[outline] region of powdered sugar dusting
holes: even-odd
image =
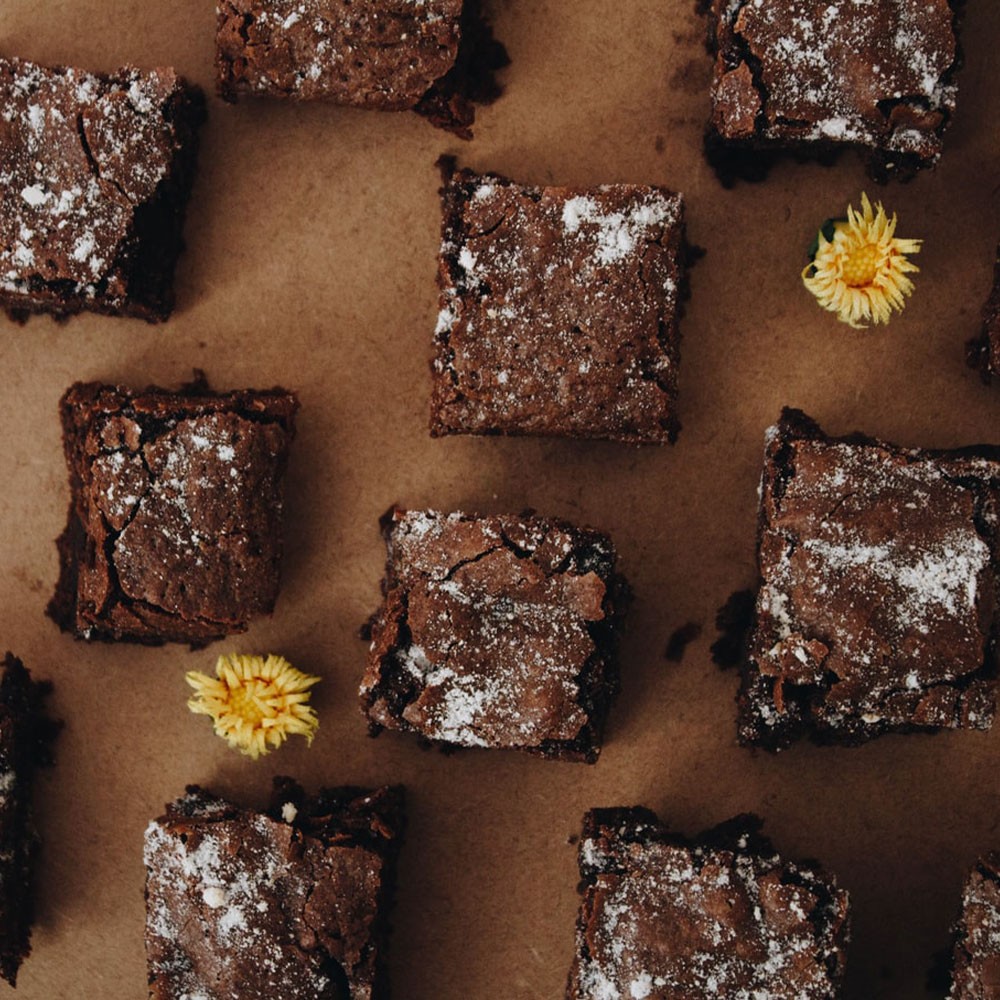
[[[372,890],[361,882],[355,887],[359,899],[334,899],[325,878],[344,878],[348,870],[339,859],[368,854],[361,847],[324,847],[307,837],[293,845],[293,830],[288,824],[260,814],[232,815],[196,805],[184,809],[195,818],[152,822],[146,830],[144,856],[147,869],[147,950],[150,972],[164,995],[190,998],[204,996],[217,1000],[309,1000],[326,995],[332,984],[324,965],[329,960],[307,920],[323,918],[332,934],[340,919],[356,934],[364,934],[364,921],[353,916],[353,908],[371,905],[366,896]],[[316,915],[309,914],[308,900],[317,893]],[[364,942],[347,940],[344,948],[358,949]],[[359,1000],[369,994],[351,992]]]
[[[577,196],[567,200],[563,208],[563,223],[566,233],[594,240],[594,254],[598,263],[604,266],[623,260],[636,251],[637,246],[653,237],[653,232],[657,227],[672,226],[678,222],[679,203],[676,198],[662,198],[630,206],[627,211],[603,211],[593,198],[586,196]]]

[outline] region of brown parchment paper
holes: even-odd
[[[875,191],[852,154],[831,168],[783,163],[765,184],[722,190],[700,155],[710,69],[692,0],[494,0],[494,22],[512,57],[503,99],[479,114],[476,141],[465,145],[411,115],[250,102],[231,108],[212,98],[178,279],[179,309],[166,326],[85,316],[61,325],[40,317],[21,327],[0,319],[0,641],[56,685],[53,710],[66,721],[55,768],[40,780],[37,817],[46,842],[33,954],[20,973],[21,1000],[140,1000],[145,997],[141,844],[144,825],[190,782],[262,804],[274,773],[291,773],[307,785],[404,781],[411,797],[391,946],[392,983],[398,1000],[557,1000],[563,996],[577,904],[574,835],[588,806],[643,802],[690,834],[744,810],[758,810],[783,853],[820,858],[852,893],[856,924],[847,973],[851,1000],[922,998],[933,953],[947,946],[963,873],[979,852],[1000,845],[1000,731],[884,738],[856,751],[799,746],[775,758],[736,747],[733,698],[738,680],[710,663],[714,611],[732,591],[753,582],[756,491],[764,430],[785,403],[802,407],[835,433],[859,429],[910,445],[947,446],[1000,439],[1000,386],[985,388],[963,364],[963,342],[977,331],[999,231],[1000,113],[995,80],[1000,8],[988,0],[968,4],[959,108],[940,167],[909,185]],[[443,151],[532,183],[658,182],[686,193],[690,238],[708,252],[694,270],[682,352],[682,432],[676,447],[636,449],[601,443],[460,438],[432,441],[426,431],[439,221],[434,161]],[[393,733],[371,742],[355,703],[365,650],[355,632],[377,604],[384,552],[375,521],[391,503],[508,511],[529,506],[610,530],[636,594],[623,651],[623,687],[598,766],[564,765],[500,751],[439,755]],[[55,546],[68,499],[55,405],[73,379],[177,384],[199,366],[222,388],[283,384],[298,391],[303,404],[290,472],[285,579],[276,613],[243,636],[199,652],[76,643],[42,615],[57,575]],[[0,0],[0,52],[97,69],[166,63],[211,89],[214,12],[211,0]],[[876,332],[855,333],[819,311],[798,280],[815,228],[867,188],[900,214],[900,235],[926,238],[916,293],[905,315]],[[277,651],[324,679],[314,695],[322,726],[311,751],[298,742],[255,764],[226,749],[205,719],[186,712],[185,669],[210,670],[220,651]],[[664,659],[669,634],[688,621],[704,627],[680,664]]]

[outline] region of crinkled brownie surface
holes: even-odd
[[[147,829],[145,837],[146,891],[146,942],[150,995],[155,1000],[181,1000],[202,996],[220,1000],[382,1000],[388,996],[383,964],[389,903],[403,819],[403,790],[395,785],[372,790],[348,787],[327,789],[310,798],[291,780],[278,778],[269,810],[260,812],[240,807],[193,786]]]

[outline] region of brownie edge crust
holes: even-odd
[[[395,509],[383,521],[388,554],[382,606],[371,621],[368,661],[360,692],[362,710],[375,736],[384,728],[413,733],[443,748],[472,747],[519,749],[545,757],[594,763],[599,755],[605,719],[618,687],[616,646],[629,589],[615,569],[616,553],[608,537],[557,519],[526,515],[480,515]]]
[[[295,395],[280,388],[213,393],[202,378],[176,391],[153,387],[140,391],[96,383],[75,383],[62,398],[60,408],[71,496],[66,529],[58,540],[60,579],[47,613],[65,630],[83,639],[124,640],[151,644],[172,641],[202,644],[245,629],[252,617],[272,612],[278,591],[282,543],[284,477],[298,403]]]
[[[402,833],[404,792],[400,785],[369,790],[352,787],[329,788],[309,797],[291,778],[275,778],[270,808],[260,812],[240,807],[193,786],[146,829],[144,856],[146,868],[146,947],[150,1000],[181,1000],[203,996],[221,1000],[389,1000],[385,955],[396,863]]]
[[[760,581],[739,696],[740,742],[776,751],[804,735],[822,743],[857,744],[886,732],[932,731],[944,728],[989,729],[994,718],[1000,630],[1000,447],[980,446],[949,450],[904,449],[858,434],[833,439],[800,411],[785,409],[777,426],[768,430],[761,490],[758,549]]]
[[[840,997],[849,935],[849,897],[816,863],[784,861],[760,832],[761,822],[753,815],[742,815],[691,840],[670,832],[652,811],[640,807],[594,809],[585,815],[579,853],[581,904],[576,927],[576,951],[566,989],[566,1000],[605,1000],[609,998],[709,997],[766,997],[770,1000],[835,1000]]]

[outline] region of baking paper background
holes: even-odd
[[[1000,725],[994,732],[888,737],[854,751],[799,746],[775,758],[735,746],[735,677],[709,661],[715,611],[731,592],[753,583],[756,494],[764,431],[786,403],[804,408],[834,434],[858,429],[917,447],[1000,441],[1000,385],[985,387],[963,364],[963,343],[977,332],[999,234],[1000,118],[995,79],[1000,6],[968,3],[958,112],[937,171],[877,191],[851,153],[831,168],[782,163],[765,183],[722,190],[700,155],[710,67],[692,0],[494,0],[494,23],[512,58],[503,99],[479,113],[475,141],[465,145],[414,116],[265,102],[225,106],[212,97],[178,276],[178,312],[165,326],[87,316],[60,325],[40,317],[21,327],[0,318],[0,610],[0,642],[57,685],[52,710],[65,721],[55,768],[40,779],[36,810],[45,845],[33,954],[20,971],[20,1000],[144,999],[142,842],[145,824],[192,781],[251,804],[263,804],[273,774],[291,774],[306,784],[405,782],[411,796],[389,961],[397,1000],[560,1000],[573,949],[577,872],[573,837],[588,806],[644,803],[689,835],[745,810],[758,811],[783,854],[820,858],[852,893],[855,919],[846,993],[851,1000],[922,998],[933,953],[947,946],[964,873],[980,851],[1000,846]],[[685,192],[691,240],[708,251],[691,274],[692,297],[682,325],[681,434],[676,447],[637,449],[612,444],[461,438],[432,441],[426,432],[439,222],[435,160],[443,152],[531,183],[655,182]],[[496,511],[533,508],[608,529],[636,594],[622,651],[623,687],[595,768],[485,750],[441,756],[396,733],[369,740],[355,700],[366,650],[356,631],[377,604],[384,552],[376,520],[391,503]],[[200,367],[218,388],[287,385],[303,402],[290,470],[284,585],[274,617],[206,650],[82,644],[62,635],[43,613],[58,574],[54,539],[63,527],[68,496],[56,408],[61,392],[77,378],[172,386]],[[0,52],[107,71],[123,63],[169,65],[211,89],[214,11],[208,0],[0,0]],[[855,333],[818,309],[798,278],[817,226],[866,190],[900,214],[899,234],[926,239],[912,304],[888,329]],[[299,741],[255,764],[229,751],[186,706],[185,670],[207,670],[227,650],[277,652],[324,679],[313,696],[322,725],[311,751]],[[679,664],[663,657],[670,633],[689,621],[704,628]]]

